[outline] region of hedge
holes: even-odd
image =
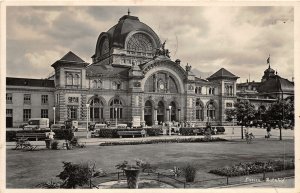
[[[111,128],[107,128],[105,129],[100,129],[99,132],[99,137],[106,138],[117,138],[120,136],[116,133],[119,131],[141,131],[142,129],[143,128],[133,129],[121,129],[117,128],[109,129]],[[157,136],[161,133],[161,129],[159,128],[144,128],[145,131],[148,136]]]
[[[223,141],[227,141],[226,139],[220,138],[216,137],[218,138],[204,139],[206,138],[186,138],[168,139],[153,139],[149,140],[133,141],[121,141],[109,142],[101,143],[100,146],[105,146],[124,145],[132,145],[149,144],[168,143],[191,143],[208,142]]]
[[[284,170],[294,169],[295,165],[294,164],[294,160],[285,161],[281,160],[277,160],[273,161],[269,161],[263,162],[257,161],[253,162],[241,163],[228,167],[219,168],[212,170],[208,172],[211,173],[223,176],[228,176],[230,177],[235,176],[239,176],[253,174],[267,172],[281,171]]]
[[[198,134],[203,135],[207,129],[206,127],[181,127],[179,130],[180,134],[186,136]],[[218,129],[217,130],[217,133],[223,133],[225,132],[225,128],[221,126],[216,126],[216,127],[212,127],[211,130],[213,131],[214,128]]]
[[[6,131],[6,140],[7,142],[11,141],[15,141],[16,135],[18,133],[41,133],[50,132],[50,130],[21,130],[19,131]],[[74,132],[73,134],[72,130],[53,129],[52,131],[55,133],[55,139],[64,139],[71,140],[74,135]]]

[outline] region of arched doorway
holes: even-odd
[[[170,104],[171,108],[172,106],[171,111],[171,121],[177,121],[176,116],[176,112],[177,108],[176,110],[176,105],[174,101],[173,100]]]
[[[103,101],[102,101],[98,98],[97,97],[93,99],[90,102],[90,120],[93,122],[103,122],[104,120],[103,121],[104,116],[103,109],[104,106]]]
[[[164,103],[161,101],[160,100],[158,104],[157,115],[157,120],[159,124],[161,124],[159,123],[166,121],[164,120],[165,110]]]
[[[153,120],[152,114],[153,115],[152,107],[152,103],[148,100],[149,101],[146,101],[144,109],[144,116],[145,124],[148,126],[152,126],[153,124],[152,120]]]

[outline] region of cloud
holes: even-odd
[[[129,7],[132,15],[138,16],[140,21],[151,27],[158,35],[162,41],[167,40],[166,46],[171,52],[172,60],[179,58],[184,66],[187,63],[191,64],[197,73],[203,78],[223,67],[245,80],[251,73],[251,79],[259,81],[264,71],[267,67],[266,60],[271,53],[271,66],[279,71],[279,75],[291,79],[294,69],[294,33],[294,11],[292,7],[283,6],[279,7],[274,6],[230,7],[181,7],[177,6],[167,7],[152,6],[148,7],[136,6],[95,6],[91,7],[85,6],[64,7],[60,6],[47,7],[39,6],[24,6],[20,7],[15,6],[7,8],[7,76],[31,77],[31,70],[32,66],[38,67],[35,76],[42,77],[53,70],[50,65],[55,61],[59,59],[70,50],[86,61],[91,62],[91,57],[94,53],[97,40],[100,33],[106,31],[118,22],[119,18],[126,14]],[[23,70],[19,70],[21,65]]]

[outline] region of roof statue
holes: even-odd
[[[186,68],[186,72],[190,72],[191,70],[191,64],[190,66],[187,62]]]
[[[162,44],[160,48],[157,48],[155,53],[155,57],[160,56],[165,56],[169,58],[170,58],[170,51],[167,49],[165,49],[166,39],[163,44]]]

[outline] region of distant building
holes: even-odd
[[[268,68],[264,71],[264,75],[262,77],[261,82],[257,82],[251,81],[253,82],[239,83],[237,85],[237,92],[238,100],[243,99],[248,99],[251,103],[255,105],[256,109],[261,109],[265,110],[274,102],[280,99],[288,99],[294,96],[294,82],[288,80],[279,76],[275,70],[273,70],[269,64]]]
[[[29,118],[46,117],[53,121],[55,111],[55,121],[61,123],[68,119],[75,119],[84,125],[87,120],[91,122],[105,122],[109,121],[113,124],[118,123],[129,123],[136,120],[142,125],[154,125],[169,121],[186,122],[201,125],[205,125],[207,121],[213,124],[226,124],[224,113],[226,108],[232,108],[236,98],[236,81],[239,77],[222,68],[207,79],[198,78],[192,73],[190,64],[182,67],[179,59],[172,61],[169,56],[169,52],[165,47],[166,42],[162,43],[158,36],[150,27],[143,23],[136,16],[126,15],[120,18],[119,22],[106,32],[102,32],[98,38],[96,45],[95,53],[92,57],[92,63],[90,64],[84,61],[71,51],[51,65],[56,73],[48,80],[7,77],[6,100],[6,127],[15,127],[27,122]]]

